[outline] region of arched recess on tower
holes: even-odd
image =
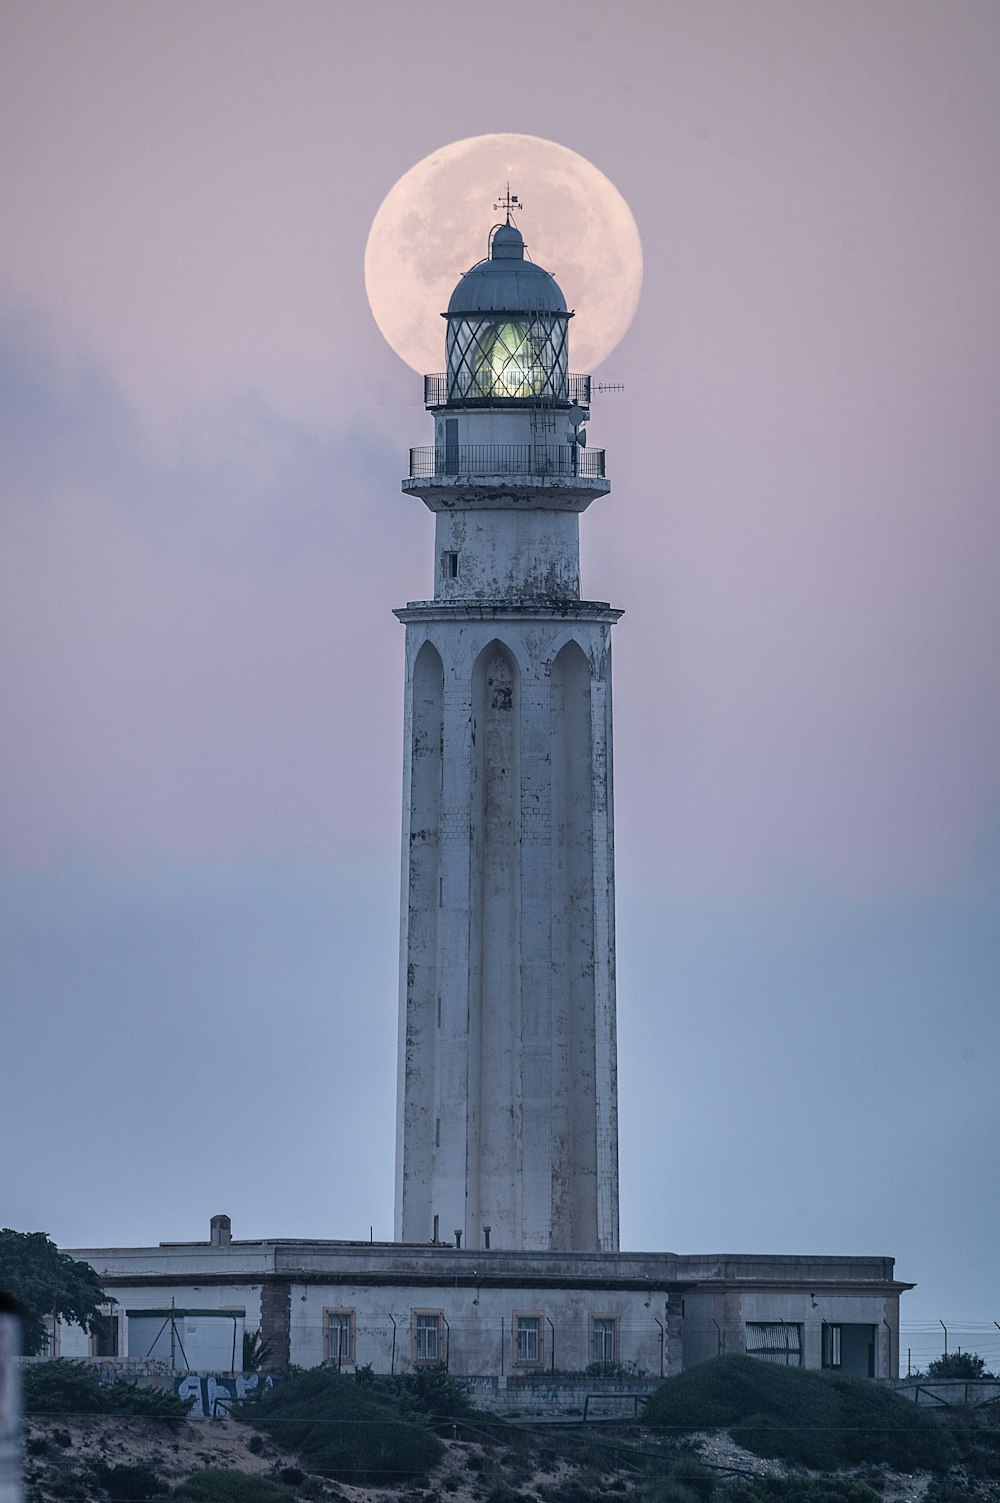
[[[551,774],[552,877],[551,888],[553,1080],[552,1248],[583,1251],[597,1247],[597,1122],[595,948],[594,773],[591,666],[579,643],[570,639],[556,655],[551,665],[549,746]]]
[[[404,949],[405,983],[402,989],[404,1041],[400,1062],[406,1150],[402,1203],[407,1217],[408,1190],[431,1179],[434,1147],[434,1089],[441,868],[441,821],[444,671],[441,657],[432,643],[423,642],[412,669],[406,868],[408,888],[404,903],[407,931]],[[408,1230],[410,1236],[431,1237],[430,1225]]]
[[[519,1246],[521,1239],[521,1072],[520,1068],[521,952],[521,676],[513,650],[497,638],[481,650],[473,669],[473,779],[471,809],[469,1026],[470,1084],[470,1136],[467,1235],[481,1246],[482,1226],[492,1226],[494,1247]]]

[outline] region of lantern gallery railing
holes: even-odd
[[[424,405],[428,408],[442,407],[449,403],[449,379],[446,372],[424,375]],[[568,379],[568,401],[573,404],[589,408],[591,399],[591,375],[569,374]],[[521,400],[537,404],[538,398],[515,399],[498,395],[489,398],[470,391],[456,394],[455,400],[465,405],[477,402],[486,404],[498,400],[508,401]]]
[[[598,449],[585,450],[576,445],[447,445],[410,448],[409,478],[468,477],[486,475],[511,475],[604,478],[604,450]]]

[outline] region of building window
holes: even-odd
[[[414,1363],[428,1365],[445,1363],[445,1356],[442,1311],[413,1311],[413,1343]]]
[[[841,1368],[841,1326],[833,1325],[824,1322],[822,1328],[822,1368]]]
[[[324,1311],[325,1321],[325,1360],[339,1368],[345,1365],[353,1365],[355,1361],[355,1313],[353,1309],[329,1309]]]
[[[542,1337],[543,1317],[536,1313],[520,1313],[514,1312],[513,1319],[515,1362],[520,1365],[538,1365],[542,1362],[543,1354]]]
[[[802,1328],[800,1324],[777,1321],[767,1322],[747,1322],[746,1327],[745,1347],[747,1354],[771,1362],[788,1366],[802,1366]]]
[[[121,1355],[119,1347],[119,1323],[117,1315],[110,1313],[102,1313],[92,1319],[90,1327],[90,1355],[99,1358],[116,1358]]]
[[[591,1316],[591,1335],[590,1346],[592,1363],[603,1365],[612,1364],[618,1362],[618,1317],[605,1315]]]
[[[443,570],[445,578],[450,579],[457,579],[459,571],[459,556],[457,552],[453,551],[446,551],[443,555]]]

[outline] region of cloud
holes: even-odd
[[[263,849],[321,854],[337,842],[396,839],[399,698],[382,687],[401,678],[402,633],[389,612],[405,595],[417,510],[398,495],[397,459],[377,433],[356,426],[327,439],[287,423],[255,402],[218,408],[211,443],[191,442],[183,462],[155,450],[114,384],[90,367],[70,375],[25,340],[7,342],[1,381],[18,399],[5,407],[8,499],[0,517],[3,645],[0,672],[6,706],[2,846],[14,859],[35,863],[84,846],[129,860],[158,851],[173,858],[217,858]]]

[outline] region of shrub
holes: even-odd
[[[133,1380],[103,1385],[97,1372],[87,1365],[67,1359],[54,1360],[26,1365],[22,1371],[24,1411],[29,1414],[115,1414],[155,1418],[170,1422],[182,1421],[188,1413],[191,1402],[159,1389],[139,1387]]]
[[[329,1369],[319,1368],[295,1374],[265,1393],[241,1414],[256,1427],[269,1433],[278,1443],[298,1450],[312,1472],[350,1482],[387,1484],[422,1475],[442,1457],[444,1448],[422,1418],[407,1414],[377,1391]]]
[[[891,1391],[866,1380],[782,1367],[745,1356],[718,1357],[666,1381],[649,1400],[644,1418],[649,1425],[675,1431],[729,1427],[735,1441],[759,1455],[784,1458],[824,1471],[860,1461],[885,1462],[900,1470],[939,1469],[947,1465],[955,1450],[949,1436],[933,1417]]]
[[[713,1495],[717,1479],[713,1472],[692,1456],[672,1460],[664,1473],[648,1479],[641,1488],[639,1496],[642,1503],[680,1503],[681,1499],[696,1503],[706,1503]]]
[[[985,1359],[974,1353],[955,1352],[936,1359],[929,1364],[925,1376],[929,1379],[960,1379],[969,1380],[988,1379],[994,1375],[986,1370]]]
[[[882,1494],[861,1481],[833,1476],[809,1478],[790,1478],[764,1477],[733,1482],[715,1494],[716,1503],[882,1503]]]
[[[175,1488],[174,1496],[193,1500],[197,1503],[294,1503],[294,1494],[286,1487],[266,1477],[229,1469],[210,1468],[192,1474]]]
[[[92,1468],[95,1478],[115,1503],[126,1503],[130,1500],[140,1500],[140,1503],[166,1493],[168,1488],[152,1469],[143,1465],[118,1465],[111,1467],[98,1462]]]
[[[369,1365],[356,1370],[353,1381],[373,1396],[399,1408],[403,1414],[414,1413],[429,1416],[433,1422],[466,1419],[477,1414],[468,1397],[464,1384],[450,1375],[444,1367],[431,1367],[397,1375],[375,1375]]]

